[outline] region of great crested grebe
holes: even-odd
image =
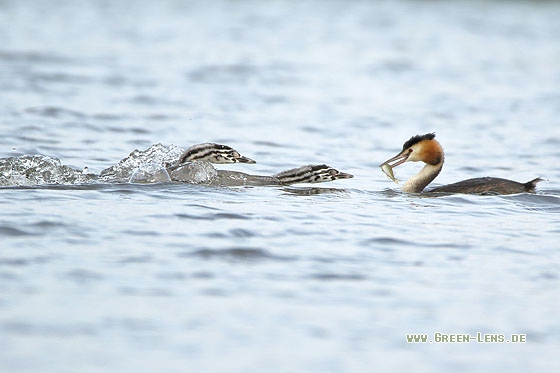
[[[215,170],[209,163],[220,164],[243,163],[253,164],[257,162],[247,157],[243,156],[236,150],[226,145],[211,143],[192,145],[181,156],[175,164],[167,166],[167,170],[172,180],[176,181],[191,182],[193,173],[196,173],[202,164],[206,171],[216,173],[208,184],[215,185],[235,186],[246,185],[260,186],[271,185],[287,185],[299,183],[317,183],[352,178],[351,174],[341,172],[327,165],[309,165],[287,170],[271,176],[255,175],[235,171]]]
[[[415,162],[420,161],[424,162],[425,166],[414,176],[408,179],[402,187],[402,191],[412,193],[419,193],[438,176],[443,166],[444,160],[444,152],[439,142],[435,140],[435,133],[429,133],[427,134],[414,136],[404,143],[402,151],[394,157],[387,160],[380,165],[390,178],[396,181],[392,175],[392,168],[409,161]],[[527,192],[534,193],[537,183],[543,179],[537,178],[525,183],[520,183],[515,181],[499,178],[487,177],[477,178],[469,179],[455,183],[431,189],[429,193],[452,193],[475,194],[511,194]]]

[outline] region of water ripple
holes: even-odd
[[[177,217],[181,219],[194,220],[209,220],[211,221],[224,219],[233,220],[246,220],[251,219],[251,217],[239,214],[233,213],[227,213],[221,212],[219,213],[215,213],[203,215],[196,215],[180,213],[175,215]]]
[[[367,246],[371,245],[370,244],[393,247],[398,245],[402,245],[406,246],[415,245],[416,243],[409,241],[393,237],[375,237],[362,241],[362,245]]]
[[[293,261],[298,259],[294,256],[281,256],[272,254],[268,251],[263,249],[247,247],[232,247],[234,248],[218,249],[212,249],[206,248],[179,254],[180,257],[199,257],[205,259],[219,259],[245,262],[267,260],[284,261]]]
[[[91,270],[83,269],[73,269],[75,270],[68,271],[65,275],[65,277],[74,281],[78,283],[89,283],[95,281],[103,280],[103,276],[97,272]]]
[[[62,324],[58,323],[54,324],[22,321],[6,321],[0,325],[0,330],[10,334],[29,335],[35,335],[51,337],[68,337],[85,335],[89,336],[97,334],[98,330],[97,326],[84,323]]]
[[[65,64],[74,63],[78,61],[76,59],[65,56],[59,55],[52,53],[35,52],[20,51],[0,50],[0,60],[15,62],[28,62],[37,63],[60,64]]]
[[[12,266],[16,267],[25,266],[36,264],[43,264],[51,261],[52,259],[51,257],[43,256],[36,256],[38,257],[25,258],[21,257],[7,258],[0,258],[0,266]]]
[[[347,274],[328,272],[320,273],[311,275],[310,278],[323,281],[340,281],[338,280],[347,281],[356,281],[365,280],[369,277],[363,275],[357,274]]]
[[[25,230],[18,228],[7,226],[0,226],[0,235],[6,236],[9,237],[30,236],[37,235],[37,233],[35,232],[29,232]]]
[[[74,110],[68,109],[63,107],[51,106],[44,106],[42,107],[30,107],[24,110],[25,112],[49,118],[67,118],[67,117],[79,119],[83,119],[86,115],[84,113]]]
[[[129,264],[146,263],[153,262],[154,260],[153,256],[147,255],[141,255],[137,256],[128,256],[123,258],[118,261],[118,263],[123,264]]]
[[[129,296],[150,297],[172,297],[173,293],[167,288],[151,288],[129,287],[122,287],[118,290],[121,294]]]
[[[342,1],[268,2],[217,0],[212,2],[172,0],[162,2],[92,1],[38,1],[0,0],[0,171],[0,366],[2,371],[113,371],[211,371],[244,370],[313,371],[402,371],[413,364],[422,370],[554,371],[560,322],[552,310],[559,309],[560,259],[556,244],[560,234],[559,107],[560,3],[553,1]],[[219,169],[267,175],[308,163],[329,163],[355,175],[353,179],[307,186],[218,188],[171,183],[132,185],[129,181],[145,163],[175,162],[183,151],[180,147],[120,159],[153,143],[189,145],[208,141],[234,145],[256,159],[258,165],[222,164]],[[407,195],[381,173],[376,165],[398,152],[404,139],[435,130],[445,149],[447,164],[434,185],[485,175],[529,180],[536,171],[552,181],[540,184],[538,194],[495,197]],[[491,333],[528,333],[524,346],[494,345],[487,349],[471,344],[456,348],[406,348],[405,333],[466,333],[478,330]],[[403,180],[423,166],[410,162],[398,167]],[[106,170],[108,179],[91,179]]]

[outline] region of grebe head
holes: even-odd
[[[417,135],[412,137],[404,143],[401,152],[395,156],[382,163],[380,166],[387,164],[392,167],[395,167],[409,161],[415,162],[420,161],[433,166],[437,165],[443,162],[444,156],[443,149],[437,140],[435,140],[435,133],[430,133],[423,135]]]
[[[408,179],[402,187],[403,192],[408,192],[419,193],[430,183],[435,179],[442,169],[444,159],[444,155],[442,147],[435,139],[435,133],[429,133],[427,134],[414,136],[404,143],[401,152],[380,165],[383,171],[394,181],[396,181],[391,169],[408,161],[414,162],[419,161],[424,162],[425,166],[415,175]]]
[[[202,160],[217,164],[234,163],[247,163],[252,164],[256,163],[255,161],[242,155],[234,149],[228,146],[214,143],[204,143],[195,145],[187,149],[181,156],[177,164],[182,164],[186,162],[198,161]]]

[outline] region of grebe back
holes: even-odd
[[[430,192],[439,193],[460,193],[483,194],[512,194],[528,192],[529,193],[534,193],[538,182],[543,180],[540,178],[536,178],[526,183],[522,183],[511,180],[501,178],[489,177],[483,177],[479,178],[473,178],[431,189]]]
[[[435,133],[429,133],[427,134],[414,136],[404,143],[403,147],[400,153],[381,164],[380,167],[386,169],[389,165],[389,170],[408,161],[421,161],[426,164],[417,174],[408,179],[401,189],[405,192],[419,193],[437,177],[441,171],[444,161],[444,152],[439,142],[435,140]],[[537,178],[525,183],[521,183],[511,180],[499,178],[487,177],[469,179],[429,190],[430,193],[452,193],[475,194],[513,194],[526,192],[531,193],[535,192],[536,184],[543,179]]]

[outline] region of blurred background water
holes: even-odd
[[[62,164],[98,174],[132,152],[159,143],[184,147],[206,141],[228,144],[259,163],[222,168],[266,175],[310,163],[326,163],[356,177],[317,186],[223,188],[176,184],[90,184],[7,187],[0,189],[0,361],[1,371],[256,371],[349,372],[396,371],[411,368],[445,371],[559,371],[560,255],[558,241],[560,230],[560,42],[560,2],[550,1],[178,1],[0,1],[0,158],[40,154],[59,159]],[[537,195],[421,197],[401,194],[376,165],[397,153],[409,136],[435,131],[446,152],[446,165],[434,185],[480,176],[500,176],[524,182],[538,176],[545,178]],[[406,333],[527,334],[526,344],[407,344]],[[419,165],[406,165],[395,170],[401,180],[417,171]]]

